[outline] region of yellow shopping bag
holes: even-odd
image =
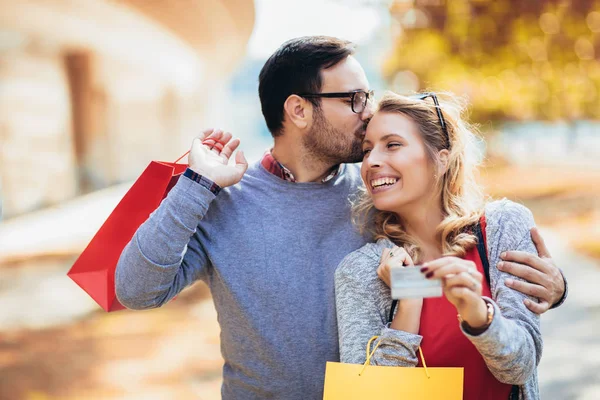
[[[363,365],[332,362],[327,362],[326,368],[324,394],[323,399],[328,400],[370,399],[385,400],[389,399],[400,400],[463,400],[463,367],[427,367],[421,349],[419,349],[423,367],[412,367],[374,366],[370,365],[370,359],[381,342],[378,342],[372,352],[368,353],[372,343],[378,336],[374,336],[368,343],[366,361]]]

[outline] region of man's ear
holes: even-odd
[[[449,150],[445,149],[439,151],[438,156],[438,160],[439,176],[443,176],[447,171],[449,164]]]
[[[305,99],[297,95],[292,94],[286,100],[284,104],[284,112],[287,119],[299,129],[304,129],[309,125],[312,120],[312,104]]]

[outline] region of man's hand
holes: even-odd
[[[240,141],[238,138],[232,138],[231,133],[216,129],[208,129],[194,139],[192,145],[189,156],[189,167],[195,172],[211,180],[223,188],[233,185],[240,181],[248,167],[248,164],[241,150],[236,153],[234,165],[229,165],[229,160],[234,151],[238,148]]]
[[[537,228],[538,227],[531,228],[531,236],[536,247],[539,256],[520,251],[509,251],[501,254],[502,261],[498,264],[498,269],[526,280],[526,282],[510,279],[506,279],[505,284],[510,288],[539,299],[539,303],[532,302],[528,299],[524,299],[524,304],[533,312],[540,314],[544,313],[560,300],[563,296],[565,291],[565,283],[562,275],[551,256]]]

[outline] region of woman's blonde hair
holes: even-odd
[[[466,101],[449,94],[437,94],[447,131],[447,136],[441,126],[436,107],[431,98],[421,100],[417,98],[401,96],[390,92],[385,95],[378,105],[376,113],[396,113],[404,115],[415,122],[423,140],[428,157],[437,167],[438,174],[434,175],[436,192],[441,194],[441,205],[444,218],[437,229],[437,234],[440,239],[443,254],[461,257],[476,244],[476,238],[470,228],[477,223],[483,212],[484,200],[482,192],[475,180],[475,172],[479,159],[478,155],[476,130],[463,119],[466,108]],[[363,189],[353,205],[353,220],[363,231],[370,230],[375,239],[388,238],[397,245],[406,249],[415,263],[419,263],[422,256],[416,239],[406,232],[399,217],[393,212],[376,210],[367,189]],[[438,155],[442,149],[447,149],[449,153],[445,172],[440,171]]]

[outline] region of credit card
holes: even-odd
[[[424,274],[420,272],[420,266],[412,267],[395,267],[391,268],[391,295],[393,299],[415,298],[442,297],[442,285],[440,279],[427,279]]]

